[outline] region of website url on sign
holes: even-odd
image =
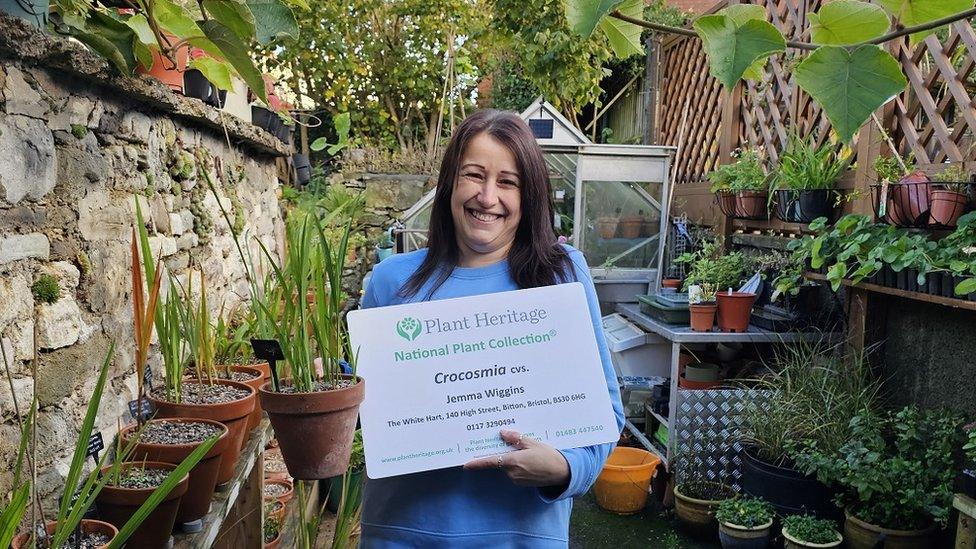
[[[388,463],[423,458],[453,453],[455,452],[455,448],[447,448],[445,449],[435,450],[405,454],[393,457],[383,458],[380,460],[384,463]]]

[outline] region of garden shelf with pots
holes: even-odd
[[[929,293],[919,290],[917,284],[913,290],[899,288],[896,282],[890,286],[886,283],[868,282],[863,281],[855,284],[850,279],[841,280],[842,285],[882,294],[955,308],[976,311],[976,300],[948,297],[941,293]],[[827,281],[826,275],[815,272],[806,272],[805,278],[816,281]]]

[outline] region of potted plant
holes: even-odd
[[[49,0],[2,0],[0,3],[0,11],[26,20],[32,25],[46,32],[49,8]]]
[[[136,68],[136,72],[154,77],[174,91],[181,94],[184,92],[184,74],[187,68],[189,57],[189,46],[184,43],[179,47],[173,48],[182,42],[179,37],[167,31],[161,30],[161,37],[166,42],[168,51],[164,52],[157,43],[149,46],[152,56],[152,63],[149,67],[140,63]]]
[[[604,216],[596,218],[597,228],[601,239],[611,239],[615,237],[618,231],[621,208],[616,208],[616,216]]]
[[[228,442],[221,459],[217,480],[218,485],[228,482],[232,478],[242,446],[246,439],[248,419],[254,408],[256,399],[254,388],[242,383],[216,378],[214,367],[215,339],[206,304],[206,285],[201,272],[201,299],[196,303],[191,303],[192,285],[183,291],[174,280],[171,285],[171,290],[154,316],[154,325],[164,366],[164,383],[149,394],[148,398],[155,409],[157,418],[182,418],[207,419],[224,424],[228,430]],[[147,280],[154,280],[157,271],[153,265],[147,232],[138,200],[136,206],[136,223],[143,262],[142,268]],[[187,379],[187,366],[192,364],[197,379]]]
[[[767,177],[758,152],[751,148],[733,153],[733,158],[737,159],[735,163],[722,165],[707,176],[711,184],[711,192],[715,193],[724,214],[730,217],[744,219],[768,219],[767,205],[768,197]]]
[[[691,264],[684,284],[689,293],[689,301],[697,305],[694,309],[690,308],[696,331],[711,331],[710,321],[721,305],[711,305],[716,299],[716,292],[726,287],[736,287],[740,284],[745,272],[744,258],[740,252],[723,253],[721,240],[706,241],[699,249],[693,252],[687,252],[676,258],[675,262]],[[695,292],[690,291],[693,286],[698,287]]]
[[[365,457],[361,430],[356,429],[350,457],[349,467],[347,471],[349,476],[348,481],[344,481],[343,475],[337,476],[330,479],[327,497],[327,508],[334,513],[338,512],[340,502],[344,495],[344,482],[346,490],[353,489],[358,498],[361,494],[362,476],[365,470]],[[359,499],[353,502],[358,505]]]
[[[951,228],[955,227],[958,219],[966,210],[970,201],[971,174],[966,171],[961,164],[955,164],[947,167],[934,176],[935,183],[930,187],[930,207],[929,224],[942,227]]]
[[[214,351],[215,374],[218,379],[225,379],[243,383],[253,388],[256,394],[265,381],[270,378],[270,370],[267,362],[254,358],[248,335],[249,327],[245,324],[235,327],[224,318],[223,314],[219,314],[214,329],[215,353]],[[246,430],[249,434],[260,424],[263,412],[256,398],[254,409],[248,418]]]
[[[261,405],[268,414],[289,472],[296,479],[311,480],[328,478],[342,473],[347,469],[360,404],[364,396],[364,381],[355,375],[355,356],[350,352],[343,313],[342,276],[350,232],[349,222],[334,240],[327,237],[320,220],[314,215],[306,215],[298,221],[286,225],[287,257],[281,266],[262,244],[264,254],[271,264],[284,298],[274,328],[289,374],[285,379],[275,376],[260,389]],[[353,375],[343,375],[340,360],[346,360],[352,367]],[[317,373],[314,362],[317,356],[323,360],[322,374]],[[260,304],[270,316],[271,309],[267,303]],[[305,297],[311,293],[314,297],[311,304]]]
[[[211,420],[187,418],[151,419],[141,427],[136,424],[129,425],[120,432],[120,441],[125,444],[132,443],[133,447],[129,459],[138,462],[157,462],[178,465],[198,448],[212,438],[217,436],[217,441],[212,447],[189,472],[187,489],[182,498],[175,519],[185,531],[193,531],[200,526],[199,522],[209,511],[211,501],[217,481],[221,459],[229,441],[228,430],[223,424]]]
[[[947,523],[952,497],[952,481],[958,465],[958,451],[963,437],[958,418],[937,410],[921,411],[914,407],[907,407],[898,411],[880,415],[861,413],[849,421],[850,434],[846,443],[836,452],[827,452],[819,448],[815,441],[804,441],[795,455],[796,462],[806,473],[815,473],[821,481],[833,484],[838,490],[837,500],[844,506],[847,516],[843,535],[852,549],[872,549],[881,539],[887,545],[910,549],[935,547],[939,529]]]
[[[847,442],[849,435],[846,418],[854,417],[872,409],[877,401],[880,386],[871,376],[870,366],[863,356],[841,354],[828,340],[815,343],[784,346],[777,349],[770,373],[756,381],[756,389],[768,397],[747,402],[742,412],[741,443],[743,447],[740,484],[744,493],[769,501],[779,515],[812,514],[820,518],[839,519],[842,514],[833,502],[833,493],[827,485],[798,467],[793,460],[796,445],[811,442],[831,453],[836,452]]]
[[[96,499],[100,517],[117,527],[125,524],[134,514],[165,481],[178,466],[168,463],[144,461],[140,462],[117,463],[102,468],[101,473],[108,481]],[[144,547],[148,549],[162,549],[166,547],[175,523],[182,496],[186,493],[189,481],[188,473],[184,473],[175,485],[128,540],[133,547]]]
[[[795,132],[790,138],[787,148],[779,157],[779,163],[771,184],[775,197],[775,213],[778,218],[785,222],[808,223],[819,217],[831,218],[836,201],[836,185],[849,163],[851,156],[838,154],[836,145],[828,141],[818,146],[812,134],[804,138]]]
[[[643,215],[639,214],[637,215],[629,215],[621,217],[619,223],[619,230],[622,238],[630,239],[639,238],[644,220]]]
[[[774,516],[772,508],[769,503],[759,498],[754,498],[746,496],[741,496],[721,501],[716,511],[716,518],[719,522],[719,536],[723,549],[765,549],[768,545]]]
[[[972,498],[976,499],[976,423],[967,426],[967,441],[963,448],[966,453],[967,468],[963,469],[959,482],[959,491],[964,494]]]
[[[843,537],[836,529],[836,524],[832,521],[818,518],[808,515],[791,515],[784,518],[782,532],[784,540],[784,549],[826,549],[838,547],[843,543]]]
[[[893,155],[893,157],[877,157],[874,166],[879,182],[875,187],[875,206],[878,217],[893,225],[904,227],[911,227],[925,225],[929,211],[929,177],[916,169],[912,156],[905,159]]]
[[[724,484],[702,480],[695,480],[676,484],[674,490],[676,515],[683,526],[691,536],[701,539],[713,538],[717,529],[715,514],[720,503],[732,497],[734,493],[730,487]]]
[[[280,518],[274,516],[270,516],[264,520],[263,529],[263,545],[264,549],[276,549],[279,545],[280,540],[281,520]]]
[[[285,505],[292,499],[294,491],[293,484],[290,480],[285,479],[279,480],[274,480],[264,479],[263,498],[265,502],[272,501],[278,501]]]

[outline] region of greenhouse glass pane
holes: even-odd
[[[589,265],[595,267],[635,268],[646,269],[656,267],[657,260],[661,214],[660,209],[661,184],[611,181],[583,181],[583,210],[584,221],[581,234],[581,247]],[[649,195],[650,199],[642,193],[638,189]]]

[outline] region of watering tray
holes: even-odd
[[[788,331],[797,327],[797,322],[795,317],[773,310],[769,308],[755,308],[750,318],[750,323],[759,328],[776,332]]]
[[[687,325],[690,323],[690,311],[687,303],[684,304],[672,305],[663,304],[647,296],[638,296],[641,312],[650,317],[668,324]]]
[[[653,296],[656,301],[661,304],[670,307],[683,306],[687,308],[689,304],[689,297],[688,293],[668,293],[666,294],[657,294]]]

